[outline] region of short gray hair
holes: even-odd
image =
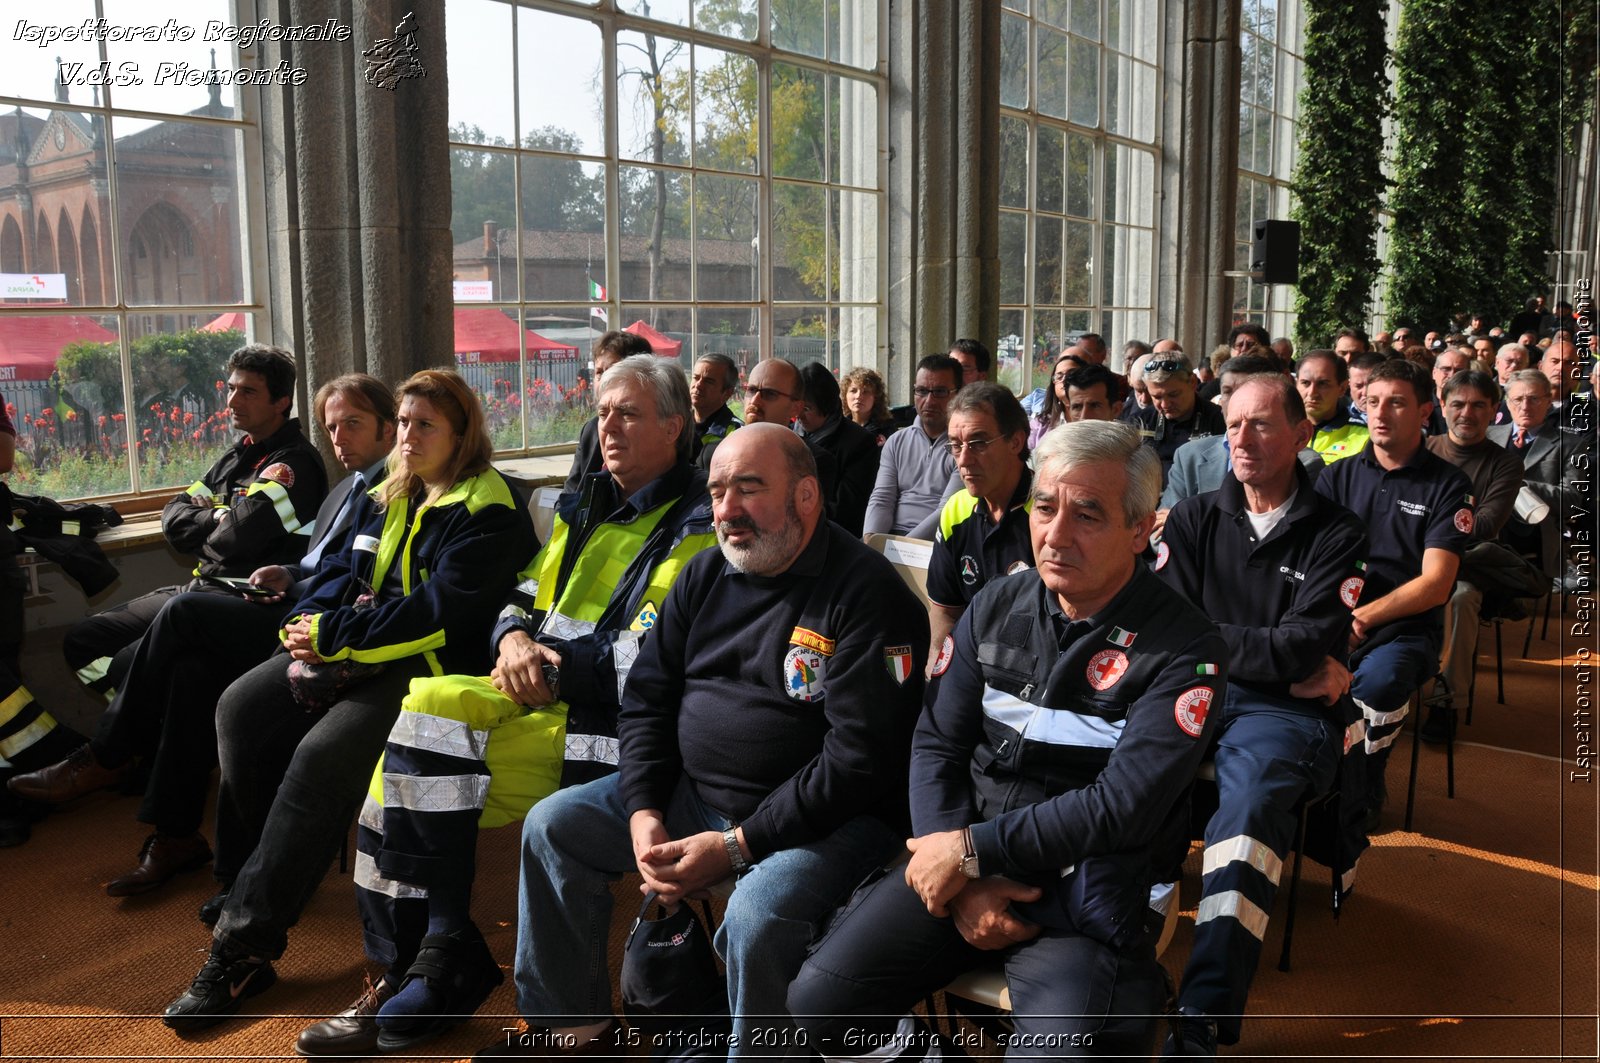
[[[1159,458],[1154,449],[1144,444],[1137,430],[1122,422],[1085,420],[1063,424],[1047,432],[1041,439],[1034,452],[1035,467],[1034,492],[1043,483],[1076,466],[1093,463],[1111,463],[1123,466],[1127,480],[1122,502],[1125,524],[1131,526],[1156,511],[1162,491],[1162,472]]]
[[[1514,385],[1520,383],[1533,385],[1545,395],[1552,395],[1553,389],[1550,379],[1540,370],[1528,368],[1514,372],[1507,378],[1505,386],[1507,391]]]
[[[663,421],[675,415],[683,419],[676,447],[678,461],[687,460],[690,451],[694,422],[688,384],[685,376],[677,362],[659,358],[652,354],[636,354],[623,359],[605,373],[601,380],[598,397],[625,382],[631,382],[650,392],[654,398],[658,418]]]

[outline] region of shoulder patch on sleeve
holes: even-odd
[[[277,462],[267,467],[259,473],[259,478],[273,481],[286,488],[292,487],[295,482],[295,473],[291,466],[282,462]]]
[[[1454,517],[1454,527],[1463,534],[1471,534],[1474,526],[1474,514],[1469,508],[1462,508],[1457,511]]]
[[[932,675],[936,677],[944,674],[953,658],[953,638],[947,635],[944,639],[938,655],[935,660],[932,670]]]
[[[1214,691],[1208,686],[1196,686],[1187,690],[1178,697],[1175,706],[1175,719],[1180,729],[1192,737],[1197,738],[1202,734],[1205,722],[1214,697]]]
[[[1168,561],[1170,556],[1170,548],[1164,540],[1156,543],[1156,556],[1152,567],[1154,571],[1159,571],[1164,568]]]

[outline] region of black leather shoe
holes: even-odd
[[[204,838],[197,833],[186,837],[175,837],[157,832],[148,836],[141,850],[138,865],[134,870],[110,881],[105,888],[107,894],[114,897],[132,896],[152,891],[179,874],[201,868],[213,859],[212,851]]]
[[[363,1056],[373,1054],[378,1048],[377,1010],[397,991],[385,978],[373,983],[368,977],[362,994],[349,1008],[337,1015],[306,1028],[298,1037],[295,1049],[301,1056]]]
[[[186,991],[165,1009],[163,1023],[181,1033],[201,1030],[220,1022],[237,1012],[243,1001],[268,989],[277,979],[269,960],[238,955],[215,941],[208,958]]]
[[[225,885],[215,894],[200,905],[197,913],[200,922],[209,927],[214,927],[218,921],[232,889],[232,883]]]
[[[1178,1015],[1171,1020],[1173,1028],[1166,1041],[1163,1052],[1163,1058],[1215,1057],[1217,1053],[1217,1026],[1214,1020],[1202,1013],[1191,1009],[1181,1009]]]

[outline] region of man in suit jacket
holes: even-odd
[[[327,383],[317,392],[313,406],[341,465],[353,473],[331,491],[318,511],[310,548],[298,564],[258,568],[239,595],[186,592],[171,597],[137,645],[127,677],[101,719],[94,739],[54,765],[9,780],[10,790],[27,799],[57,804],[121,782],[136,757],[154,752],[150,780],[137,818],[157,827],[144,846],[137,869],[106,884],[109,895],[124,896],[151,891],[179,872],[202,866],[212,858],[210,848],[198,832],[216,751],[215,731],[167,725],[167,706],[174,702],[215,701],[232,681],[273,653],[284,607],[297,600],[291,587],[314,572],[323,557],[344,548],[354,494],[384,479],[384,464],[395,438],[395,402],[387,385],[365,374],[347,374]]]
[[[1587,461],[1579,455],[1586,450],[1586,438],[1563,430],[1552,413],[1553,390],[1547,376],[1537,368],[1515,372],[1507,379],[1506,402],[1512,420],[1488,428],[1488,439],[1521,456],[1524,469],[1524,485],[1551,509],[1548,515],[1534,525],[1514,514],[1501,537],[1520,550],[1538,550],[1541,570],[1553,579],[1563,576],[1562,532],[1569,514],[1569,498],[1577,497],[1578,481],[1588,481]]]

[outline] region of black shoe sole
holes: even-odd
[[[440,1017],[430,1022],[426,1026],[405,1032],[391,1033],[380,1030],[377,1038],[376,1045],[378,1051],[388,1053],[400,1052],[430,1040],[461,1025],[473,1016],[471,1015]]]

